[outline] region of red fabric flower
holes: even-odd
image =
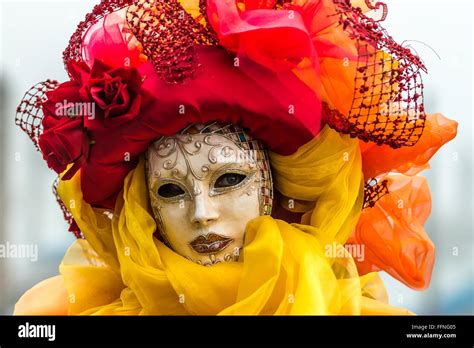
[[[142,90],[142,76],[136,68],[112,68],[99,61],[95,61],[92,70],[86,64],[74,62],[68,67],[73,79],[60,85],[53,91],[47,93],[47,101],[43,103],[42,107],[44,115],[43,122],[44,131],[39,140],[39,145],[49,166],[58,173],[62,173],[70,163],[75,164],[62,179],[68,179],[84,164],[88,157],[91,140],[95,143],[95,134],[100,133],[111,133],[107,128],[113,127],[115,131],[110,136],[115,136],[123,131],[123,126],[128,124],[138,116],[143,105],[153,100],[150,94]]]
[[[82,163],[87,157],[89,146],[89,140],[81,125],[82,121],[78,118],[61,117],[55,126],[45,131],[39,139],[39,145],[43,154],[43,158],[47,161],[49,167],[56,171],[59,174],[66,170],[68,164],[81,160]],[[77,165],[72,170],[66,174],[65,178],[71,177],[79,168]]]
[[[151,97],[141,89],[142,83],[142,77],[136,68],[111,68],[103,63],[96,60],[92,68],[91,74],[82,81],[81,95],[85,99],[93,101],[98,108],[97,117],[102,120],[105,127],[116,127],[122,125],[131,121],[137,117],[144,100],[149,101]],[[85,121],[86,128],[93,128],[98,126],[95,118],[90,118]]]
[[[80,91],[81,98],[85,101],[93,102],[95,106],[94,116],[85,118],[84,123],[85,127],[89,129],[97,129],[121,126],[135,119],[139,114],[141,107],[153,100],[153,97],[142,88],[143,80],[139,71],[135,67],[130,67],[113,68],[96,59],[94,63],[91,72],[86,64],[72,63],[68,68],[71,73],[81,86]]]
[[[47,101],[42,104],[44,116],[42,124],[44,128],[43,134],[39,137],[39,145],[44,158],[47,162],[48,166],[59,174],[65,171],[69,164],[75,162],[83,162],[87,157],[89,149],[89,140],[83,126],[84,108],[78,107],[83,105],[79,96],[79,85],[74,81],[69,81],[60,85],[53,91],[47,93]],[[68,176],[72,176],[78,168],[74,168],[72,171],[68,172]]]

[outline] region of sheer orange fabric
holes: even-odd
[[[424,230],[423,225],[431,212],[431,198],[429,188],[425,178],[416,176],[412,177],[401,175],[388,175],[390,194],[383,196],[373,208],[365,209],[362,213],[355,231],[348,241],[348,245],[355,244],[364,245],[364,258],[355,261],[360,274],[364,274],[375,271],[385,271],[408,286],[415,289],[424,289],[429,285],[435,258],[435,249],[434,245]]]
[[[458,123],[449,119],[438,113],[437,114],[427,115],[427,118],[423,135],[420,139],[417,144],[412,147],[405,147],[394,149],[386,145],[379,146],[373,143],[368,143],[360,142],[361,149],[363,160],[363,169],[365,178],[368,179],[390,172],[394,172],[403,173],[409,175],[414,175],[423,170],[429,168],[428,162],[441,147],[456,136]]]

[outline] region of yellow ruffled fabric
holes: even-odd
[[[68,181],[60,181],[58,192],[67,205],[87,240],[77,240],[68,251],[60,267],[70,299],[69,314],[102,315],[272,315],[409,314],[407,310],[392,307],[387,304],[387,294],[376,272],[359,277],[353,259],[342,246],[355,225],[362,206],[363,184],[358,141],[325,128],[318,138],[305,145],[291,156],[270,155],[276,188],[290,198],[314,201],[314,209],[307,212],[308,225],[287,223],[265,215],[250,221],[247,226],[244,247],[239,262],[227,262],[208,267],[196,264],[177,254],[152,236],[157,228],[149,206],[143,159],[126,178],[122,196],[118,200],[112,220],[104,210],[93,208],[82,200],[79,175]],[[328,244],[337,246],[339,252],[328,253]]]

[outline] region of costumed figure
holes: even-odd
[[[18,108],[17,124],[27,132],[51,169],[59,174],[54,189],[71,230],[77,237],[59,267],[60,275],[43,281],[26,292],[16,304],[15,314],[126,315],[339,315],[410,314],[410,310],[389,306],[387,293],[377,272],[384,271],[413,289],[424,289],[429,285],[436,249],[423,228],[432,206],[427,180],[418,175],[441,146],[455,137],[458,124],[439,114],[425,114],[423,99],[423,62],[407,48],[396,43],[380,25],[387,13],[385,4],[345,0],[161,0],[103,0],[79,25],[63,55],[70,81],[59,83],[50,79],[31,88]]]

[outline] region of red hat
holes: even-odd
[[[157,137],[174,134],[191,123],[220,121],[238,124],[273,151],[287,156],[316,136],[324,122],[340,131],[365,140],[396,147],[414,144],[421,135],[425,119],[419,73],[424,68],[420,60],[407,49],[395,43],[385,32],[378,22],[365,16],[362,8],[352,6],[349,0],[265,1],[225,1],[214,0],[200,1],[196,8],[184,8],[178,0],[102,0],[78,27],[64,53],[64,61],[71,80],[60,84],[49,80],[36,86],[28,92],[18,109],[17,122],[30,136],[51,168],[60,174],[70,167],[62,179],[68,179],[80,169],[84,200],[95,206],[112,208],[128,172],[135,167],[138,158]],[[373,8],[367,0],[363,9]],[[382,111],[384,107],[390,107],[390,113]]]

